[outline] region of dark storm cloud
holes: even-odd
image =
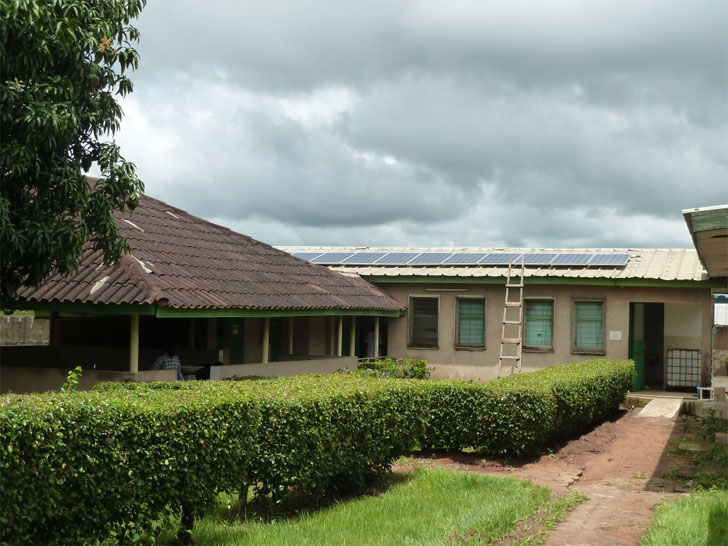
[[[727,133],[728,121],[728,4],[720,2],[517,3],[365,2],[168,2],[154,0],[142,15],[142,62],[133,99],[125,101],[126,118],[120,139],[125,155],[137,164],[151,194],[272,243],[584,246],[688,246],[690,241],[679,210],[728,201]]]

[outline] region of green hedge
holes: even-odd
[[[376,360],[366,360],[359,362],[358,367],[353,372],[360,375],[380,377],[412,379],[429,379],[432,368],[428,367],[426,359],[412,358],[383,358]]]
[[[514,455],[537,452],[548,442],[575,432],[614,413],[632,382],[632,362],[596,361],[556,367],[484,383],[379,379],[349,375],[313,376],[234,382],[206,382],[138,383],[105,385],[93,392],[0,397],[0,540],[4,543],[84,543],[111,536],[134,542],[166,509],[182,509],[188,518],[209,509],[219,491],[239,491],[253,485],[257,494],[276,500],[294,491],[315,495],[359,484],[366,473],[387,469],[394,459],[420,445],[434,448],[457,449],[473,446],[491,454]]]

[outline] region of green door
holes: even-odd
[[[644,390],[645,384],[645,352],[644,329],[644,304],[640,303],[630,303],[630,346],[629,350],[631,359],[635,362],[635,375],[633,379],[632,392]]]

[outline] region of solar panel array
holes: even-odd
[[[598,254],[594,253],[509,253],[414,252],[302,252],[294,253],[293,256],[321,265],[347,265],[406,266],[500,266],[507,265],[511,259],[514,265],[520,265],[523,259],[526,266],[561,267],[624,267],[628,262],[631,255],[623,253]]]

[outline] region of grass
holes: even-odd
[[[360,497],[294,518],[267,521],[250,517],[245,521],[229,521],[219,515],[205,517],[197,522],[192,534],[195,544],[266,545],[426,545],[445,544],[460,545],[489,543],[514,531],[519,522],[540,511],[553,512],[552,518],[559,519],[570,504],[562,500],[549,501],[549,489],[510,478],[500,478],[441,470],[417,469],[413,474],[396,476],[398,483],[377,496]]]
[[[692,462],[692,470],[676,467],[665,473],[664,478],[691,486],[694,490],[690,495],[664,504],[658,507],[649,532],[642,540],[642,546],[721,545],[727,543],[728,529],[728,446],[715,444],[715,433],[728,430],[728,423],[717,419],[710,414],[705,420],[700,432],[704,439],[702,443],[709,447],[708,451],[698,452],[676,449],[667,452],[668,456],[682,458]]]
[[[507,544],[514,544],[514,546],[539,546],[545,543],[549,533],[553,529],[560,523],[566,520],[567,513],[589,498],[582,494],[576,493],[550,501],[537,513],[533,515],[519,524],[520,529],[502,541]]]
[[[728,534],[728,491],[721,491],[715,490],[697,493],[666,503],[658,507],[650,532],[643,537],[642,546],[684,546],[725,545]]]

